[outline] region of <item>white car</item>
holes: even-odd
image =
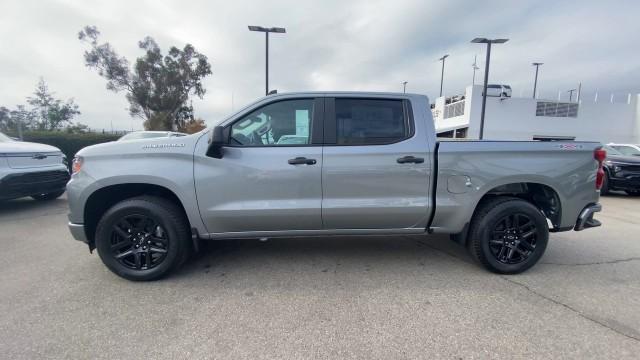
[[[626,156],[640,156],[640,145],[636,144],[621,144],[611,143],[607,145],[617,150],[621,153]]]
[[[509,85],[495,84],[488,84],[487,87],[487,96],[492,97],[511,97],[512,95],[512,90],[510,86]]]
[[[135,131],[137,132],[132,132],[125,135],[118,139],[118,141],[133,140],[155,138],[180,137],[188,135],[186,134],[177,132],[167,131]]]
[[[60,197],[65,191],[65,187],[70,177],[65,155],[58,148],[44,144],[16,141],[0,132],[0,200],[9,200],[29,196],[37,200],[50,200]]]

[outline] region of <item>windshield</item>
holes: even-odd
[[[615,149],[610,146],[603,146],[603,149],[606,151],[607,155],[623,156],[625,154],[623,154],[619,151]]]
[[[150,138],[167,137],[167,133],[161,132],[134,132],[125,135],[120,138],[119,141],[126,140],[143,139]]]
[[[12,142],[15,140],[13,140],[7,136],[2,133],[0,133],[0,143],[8,142]]]
[[[620,146],[611,146],[623,155],[631,156],[636,155],[640,155],[640,150],[630,146],[618,145]]]

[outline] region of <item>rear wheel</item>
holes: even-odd
[[[65,189],[54,192],[34,195],[30,196],[35,200],[40,201],[45,201],[57,199],[59,197],[66,191],[64,190]]]
[[[189,226],[181,210],[173,203],[164,199],[150,196],[143,196],[121,201],[105,212],[98,224],[96,232],[96,246],[99,255],[104,264],[114,273],[129,280],[144,281],[158,279],[179,267],[188,256],[190,248]]]
[[[506,274],[514,274],[522,272],[535,265],[544,253],[548,240],[548,227],[546,219],[540,211],[530,203],[519,198],[505,197],[498,197],[482,202],[472,221],[469,236],[468,246],[472,257],[490,271]]]

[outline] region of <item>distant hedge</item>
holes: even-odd
[[[45,144],[57,147],[65,154],[70,162],[78,151],[83,148],[92,145],[116,140],[123,135],[95,133],[79,133],[75,134],[53,131],[44,131],[40,132],[25,132],[23,135],[23,140],[25,141]]]

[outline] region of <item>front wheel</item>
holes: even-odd
[[[472,257],[490,271],[505,274],[514,274],[523,272],[537,263],[544,253],[548,242],[548,227],[546,218],[537,208],[527,201],[518,198],[508,197],[496,197],[482,203],[474,216],[470,229],[468,245]]]
[[[182,211],[173,203],[161,198],[149,196],[142,196],[119,202],[108,210],[102,217],[98,224],[96,231],[96,246],[99,255],[104,264],[114,273],[129,280],[140,281],[156,280],[167,274],[181,265],[187,257],[190,249],[189,243],[190,239],[188,223]]]

